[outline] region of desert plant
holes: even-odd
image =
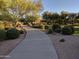
[[[61,32],[61,28],[59,24],[54,24],[52,27],[53,31],[59,33]]]
[[[55,30],[56,33],[61,33],[61,28],[58,28],[56,29]]]
[[[23,30],[19,30],[20,34],[24,34],[24,31]]]
[[[6,34],[7,34],[7,38],[10,39],[15,39],[19,37],[20,33],[17,29],[13,28],[11,29],[9,29]]]
[[[45,29],[49,29],[49,26],[45,25]]]
[[[66,35],[70,35],[74,33],[74,28],[71,26],[64,26],[66,27],[62,28],[62,34]]]
[[[52,29],[48,29],[46,33],[48,34],[52,34]]]
[[[6,34],[5,30],[1,30],[0,28],[0,41],[6,39]]]

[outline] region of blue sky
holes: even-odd
[[[46,11],[58,12],[58,13],[62,11],[75,12],[79,12],[79,0],[42,0],[44,10],[43,11],[43,12]]]

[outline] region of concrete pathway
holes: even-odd
[[[11,56],[9,57],[4,58],[6,59],[58,59],[58,57],[55,50],[53,45],[52,44],[52,43],[49,38],[46,34],[38,30],[31,29],[33,30],[27,30],[27,34],[25,40],[23,40],[11,53],[7,56]]]

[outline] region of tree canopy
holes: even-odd
[[[10,14],[10,16],[16,18],[17,19],[18,18],[22,18],[27,16],[28,14],[35,15],[39,14],[39,13],[42,8],[42,4],[40,0],[34,1],[36,0],[0,0],[0,15]]]

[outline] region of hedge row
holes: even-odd
[[[51,29],[48,29],[48,34],[52,33],[53,32],[61,33],[62,34],[66,35],[70,35],[74,34],[75,31],[73,26],[64,26],[62,29],[60,25],[56,24],[55,23],[52,27],[52,31]]]
[[[22,31],[15,29],[17,28],[12,28],[10,29],[6,30],[8,31],[0,29],[0,40],[6,40],[15,39],[19,37],[21,33],[22,34],[25,32],[21,30]]]

